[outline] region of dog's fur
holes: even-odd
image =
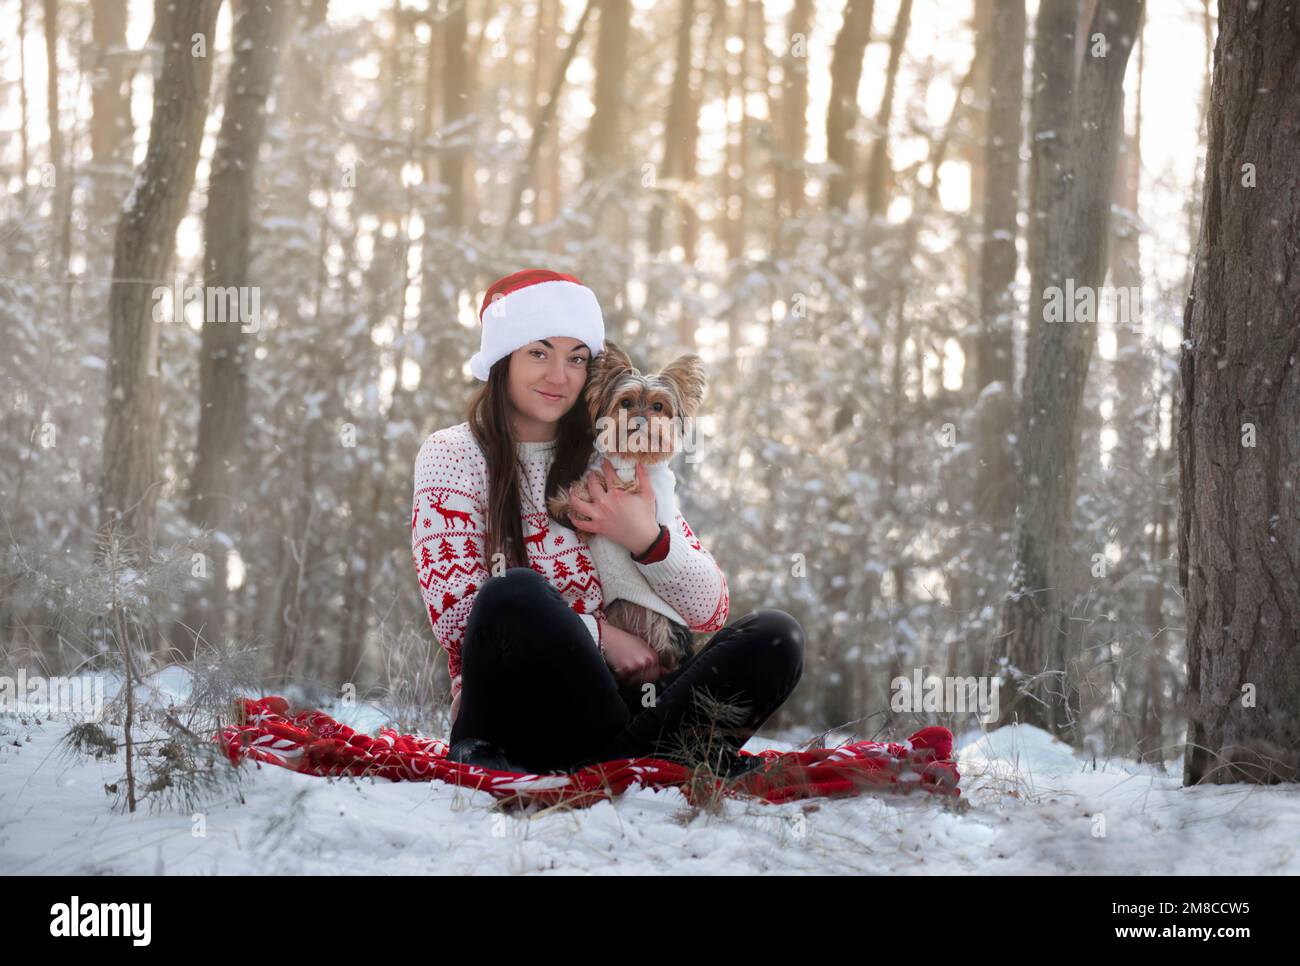
[[[636,492],[635,463],[643,463],[651,473],[667,474],[671,493],[671,471],[666,467],[682,443],[679,434],[682,421],[694,417],[703,398],[706,382],[701,358],[693,353],[683,354],[658,373],[642,374],[618,346],[606,339],[604,351],[593,359],[584,398],[597,432],[596,454],[592,466],[602,479],[601,460],[607,455],[616,466],[631,467],[632,479],[619,478],[617,485],[625,491]],[[619,599],[605,603],[604,612],[611,624],[646,641],[657,652],[664,670],[674,670],[692,651],[683,653],[673,635],[668,616],[631,601]],[[570,493],[585,501],[591,500],[585,475],[547,503],[550,514],[588,538],[593,537],[572,526]],[[624,412],[625,426],[638,426],[662,442],[659,450],[646,452],[630,447],[620,451],[630,441],[616,430],[602,435],[602,426],[618,427],[620,412]],[[671,519],[676,512],[676,506],[659,507],[660,517]]]

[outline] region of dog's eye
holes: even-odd
[[[624,408],[626,409],[631,407],[631,403],[630,399],[623,399],[620,404]]]
[[[653,409],[657,412],[661,412],[664,408],[662,403],[657,402],[653,405]]]

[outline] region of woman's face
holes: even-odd
[[[553,337],[535,341],[513,352],[510,357],[507,394],[514,411],[517,434],[521,440],[544,441],[553,439],[559,419],[577,402],[585,384],[591,357],[590,347],[573,337]]]

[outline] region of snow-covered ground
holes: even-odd
[[[193,814],[111,813],[105,785],[122,777],[121,761],[70,760],[56,747],[71,721],[1,713],[0,718],[0,874],[140,874],[699,873],[1279,874],[1300,872],[1300,786],[1180,787],[1181,760],[1164,773],[1126,761],[1085,762],[1039,729],[1020,727],[965,735],[958,741],[963,794],[958,803],[932,796],[879,794],[839,800],[811,799],[779,806],[728,799],[720,815],[692,809],[678,790],[631,789],[617,799],[583,809],[559,809],[523,816],[501,811],[489,794],[439,783],[395,783],[384,780],[326,780],[247,762],[242,801],[214,803],[204,814],[205,834],[196,836]],[[375,709],[359,705],[331,712],[355,727],[372,730],[385,722]],[[184,695],[183,683],[172,672],[155,680],[141,696]],[[802,735],[756,736],[746,749],[792,748]]]

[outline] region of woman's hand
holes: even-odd
[[[663,674],[658,655],[646,641],[605,621],[600,628],[607,662],[619,683],[637,685],[657,680]]]
[[[588,471],[586,479],[590,501],[585,501],[571,493],[572,519],[575,527],[583,532],[601,534],[634,554],[644,553],[654,542],[660,533],[656,515],[656,498],[644,464],[636,464],[637,489],[635,493],[619,488],[618,478],[611,462],[605,457],[602,465],[604,476],[599,478],[594,470]]]
[[[450,710],[450,720],[454,723],[458,716],[461,704],[462,684],[462,676],[458,675],[452,682],[452,690],[453,698]]]

